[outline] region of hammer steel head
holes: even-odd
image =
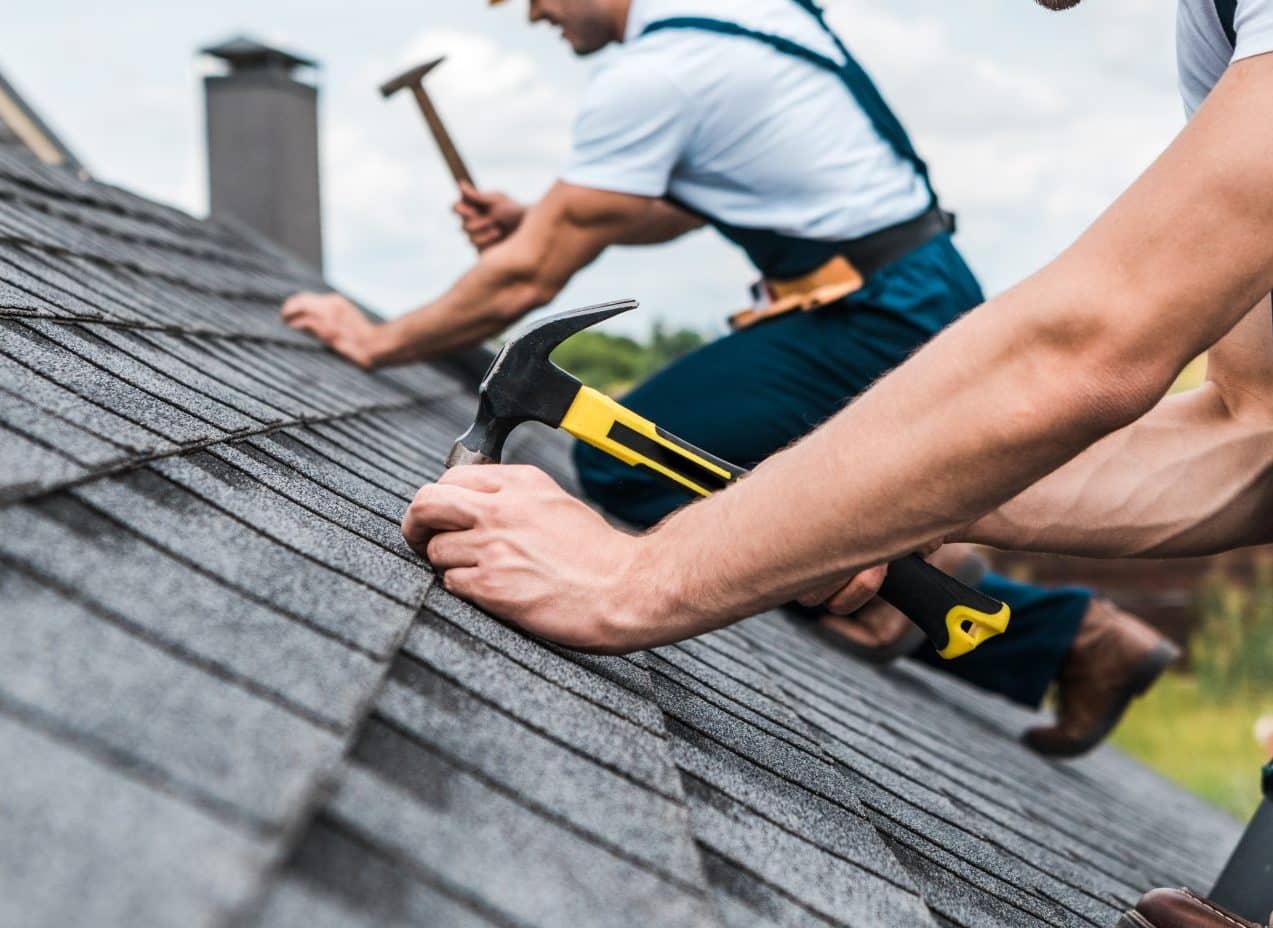
[[[380,88],[383,97],[388,97],[403,89],[420,85],[425,77],[434,69],[446,60],[444,56],[408,70],[382,84]]]
[[[537,421],[555,428],[560,425],[582,385],[578,380],[548,359],[553,350],[571,336],[604,320],[637,308],[640,303],[630,299],[586,307],[549,316],[531,325],[509,340],[497,354],[479,388],[479,407],[473,425],[456,443],[447,462],[447,467],[462,463],[498,463],[505,441],[515,426],[528,421]]]

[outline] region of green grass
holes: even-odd
[[[1267,760],[1254,737],[1256,718],[1273,712],[1273,696],[1264,695],[1262,699],[1235,697],[1219,700],[1205,697],[1194,678],[1182,675],[1168,675],[1147,695],[1135,703],[1111,739],[1115,744],[1200,796],[1245,821],[1252,815],[1259,801],[1259,768]]]

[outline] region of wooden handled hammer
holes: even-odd
[[[440,150],[457,185],[461,182],[476,186],[449,133],[423,87],[424,78],[445,60],[445,56],[408,70],[384,83],[380,88],[383,97],[388,98],[401,90],[410,88],[414,96],[424,119]]]

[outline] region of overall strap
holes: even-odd
[[[839,77],[868,118],[877,133],[899,157],[911,164],[926,186],[933,206],[937,205],[937,198],[931,184],[927,165],[919,156],[903,126],[889,107],[872,80],[851,55],[834,31],[827,25],[820,9],[809,0],[793,0],[801,7],[812,14],[846,60],[838,62],[783,36],[752,29],[733,22],[708,17],[692,16],[670,17],[650,23],[641,35],[672,29],[689,29],[751,39],[762,43],[784,54],[799,58]]]
[[[1236,29],[1235,24],[1237,0],[1214,0],[1215,9],[1230,45],[1236,47]]]

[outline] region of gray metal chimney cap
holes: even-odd
[[[232,71],[277,70],[288,72],[301,67],[318,68],[317,61],[303,57],[288,51],[270,46],[245,35],[239,35],[217,44],[200,49],[200,53],[221,59],[230,64]]]

